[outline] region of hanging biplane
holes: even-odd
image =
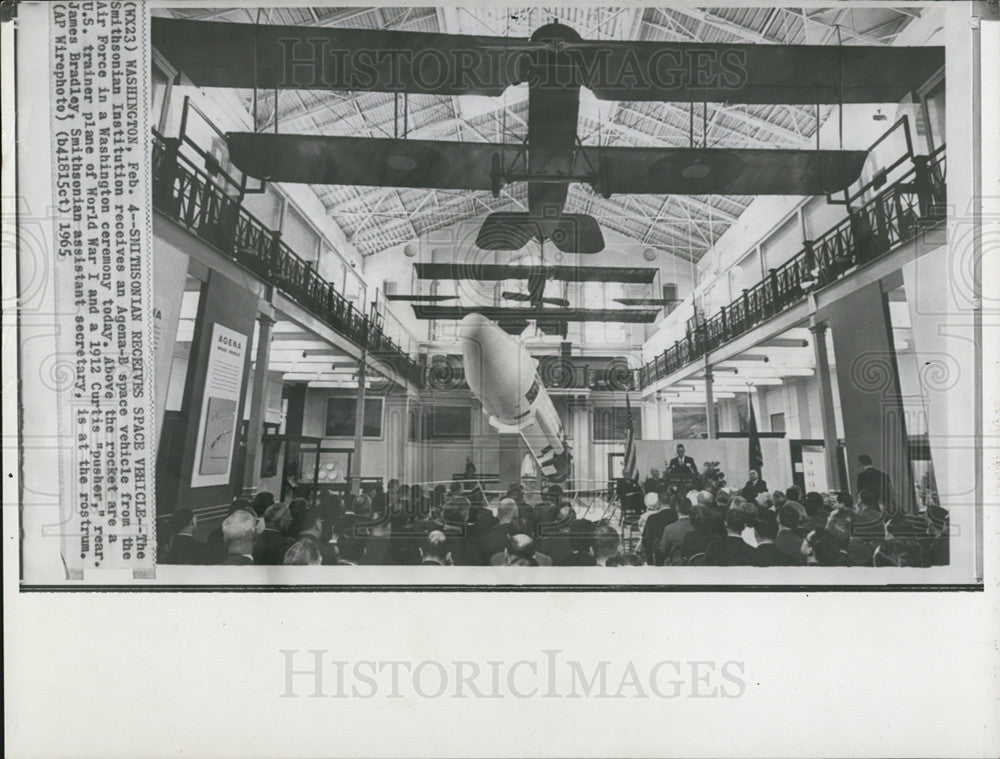
[[[228,133],[229,158],[244,173],[267,181],[490,191],[497,197],[506,183],[528,182],[528,212],[493,212],[482,224],[476,243],[484,249],[518,250],[531,239],[549,240],[564,253],[596,253],[604,248],[602,233],[592,216],[563,213],[569,183],[585,183],[605,199],[614,194],[818,195],[840,191],[858,179],[867,153],[855,150],[788,150],[711,148],[704,146],[668,147],[583,146],[577,135],[581,86],[601,100],[747,104],[895,103],[944,65],[942,47],[902,47],[727,44],[585,40],[569,26],[554,22],[538,28],[529,39],[399,31],[246,24],[152,18],[152,44],[196,86],[274,90],[281,88],[499,97],[510,86],[528,83],[528,136],[522,145],[273,133]]]
[[[478,313],[492,320],[503,330],[512,334],[520,334],[532,320],[541,332],[566,336],[568,321],[597,321],[631,323],[653,323],[660,309],[603,309],[571,308],[568,299],[543,295],[547,281],[578,282],[616,282],[630,284],[651,284],[658,270],[654,268],[598,266],[591,267],[571,266],[417,263],[414,268],[417,278],[436,281],[493,281],[525,280],[527,284],[527,293],[505,291],[500,294],[502,300],[526,302],[528,307],[519,308],[482,306],[468,307],[461,306],[413,305],[415,317],[422,319],[462,319],[470,313]]]

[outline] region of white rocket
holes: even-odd
[[[465,376],[468,386],[490,416],[490,424],[503,433],[519,432],[545,476],[551,481],[562,482],[569,477],[571,456],[562,424],[550,398],[538,376],[538,365],[515,337],[509,335],[496,324],[480,314],[473,313],[465,316],[460,324]]]

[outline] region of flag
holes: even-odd
[[[749,418],[749,469],[754,469],[763,477],[762,467],[763,463],[761,444],[756,420],[752,402],[752,396],[748,392]]]
[[[628,393],[626,393],[625,450],[623,465],[623,474],[625,479],[634,482],[638,481],[638,474],[636,461],[635,440],[635,434],[634,425]]]

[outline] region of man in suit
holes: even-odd
[[[778,511],[778,531],[774,541],[775,548],[790,565],[800,566],[806,563],[805,557],[801,551],[803,539],[797,532],[799,524],[799,512],[792,506],[786,503]]]
[[[443,508],[443,526],[441,530],[449,540],[449,550],[453,564],[463,566],[479,565],[480,561],[478,538],[474,531],[475,525],[470,519],[470,503],[463,497],[447,500]]]
[[[552,558],[545,554],[535,550],[535,541],[527,535],[521,534],[516,534],[511,536],[504,551],[498,552],[491,557],[490,564],[494,566],[507,566],[519,564],[525,561],[529,563],[533,561],[539,566],[553,566]]]
[[[510,485],[504,497],[513,500],[517,506],[517,520],[525,534],[534,535],[537,521],[535,508],[526,502],[523,485],[517,483]]]
[[[882,507],[886,508],[891,505],[892,493],[891,481],[888,475],[874,467],[871,457],[866,454],[860,454],[857,459],[860,469],[857,479],[857,489],[859,493],[863,490],[873,493]]]
[[[707,566],[750,566],[754,555],[753,548],[743,540],[742,533],[746,526],[745,514],[737,509],[730,509],[725,516],[726,537],[716,539],[708,545],[703,564]]]
[[[617,555],[621,546],[621,541],[620,536],[616,529],[610,525],[606,524],[599,524],[595,530],[594,534],[593,543],[595,558],[595,562],[597,566],[606,566],[609,559]]]
[[[646,494],[647,516],[641,530],[641,545],[643,557],[646,564],[658,566],[662,564],[663,556],[660,550],[660,543],[665,527],[678,521],[678,514],[673,508],[660,502],[659,498],[655,492],[650,492]]]
[[[752,565],[756,567],[788,566],[792,564],[791,560],[778,550],[774,542],[778,533],[778,521],[773,512],[760,509],[755,517],[753,526],[757,547],[753,550]]]
[[[479,536],[479,543],[481,562],[486,565],[493,555],[504,550],[510,537],[515,534],[522,532],[517,523],[519,512],[518,504],[511,498],[503,498],[499,503],[497,509],[498,523],[490,530]]]
[[[247,511],[240,509],[233,512],[222,524],[223,541],[227,550],[227,557],[220,563],[224,565],[250,565],[255,563],[253,556],[257,522],[255,517]]]
[[[681,496],[676,500],[677,520],[666,525],[663,530],[658,544],[658,554],[662,557],[661,562],[665,565],[682,564],[682,548],[685,535],[694,530],[690,517],[693,505],[689,497]]]
[[[875,491],[867,490],[861,490],[858,494],[858,502],[851,525],[852,535],[863,541],[874,544],[884,539],[884,529],[885,515],[879,505],[878,496]]]
[[[265,526],[254,547],[253,552],[254,563],[258,564],[276,566],[283,563],[285,552],[296,542],[287,536],[286,532],[292,520],[288,505],[283,503],[275,503],[268,507],[264,514],[264,522]]]
[[[197,520],[192,510],[186,507],[181,507],[173,512],[171,516],[171,531],[173,535],[169,549],[164,557],[158,561],[165,564],[203,564],[208,563],[209,556],[207,546],[193,537],[193,533],[197,526]]]
[[[567,504],[563,504],[556,513],[552,524],[541,527],[541,535],[538,540],[538,547],[552,558],[554,564],[562,567],[574,549],[572,533],[576,517],[575,511]]]
[[[315,543],[323,565],[336,565],[338,560],[337,549],[328,542],[332,531],[332,523],[324,524],[322,509],[314,507],[307,512],[303,522],[304,528],[298,535],[299,540],[310,540]]]
[[[668,462],[668,475],[698,475],[698,470],[693,458],[685,454],[685,448],[683,444],[676,445],[676,456]]]
[[[643,489],[646,494],[653,493],[660,495],[666,490],[666,483],[661,477],[658,469],[652,467],[649,477],[644,481]]]
[[[759,494],[767,492],[768,487],[766,481],[761,478],[759,472],[755,469],[751,469],[748,476],[748,480],[741,490],[740,495],[750,503],[755,503]]]

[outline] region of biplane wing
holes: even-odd
[[[556,280],[570,282],[594,282],[609,281],[640,284],[648,284],[653,282],[658,269],[637,267],[581,266],[536,266],[481,264],[470,262],[468,263],[415,263],[414,267],[417,277],[421,279],[444,280],[470,280],[487,281],[526,280],[540,274],[547,280]]]
[[[267,181],[296,183],[473,190],[491,190],[490,175],[492,156],[501,152],[503,146],[487,143],[334,136],[257,133],[228,133],[227,137],[230,159],[234,165],[249,176]]]
[[[867,155],[865,150],[816,150],[660,148],[632,147],[601,147],[592,152],[611,173],[603,179],[605,191],[610,194],[773,195],[822,195],[842,190],[852,184],[861,174]]]
[[[182,20],[153,17],[151,29],[152,44],[197,86],[234,88],[299,89],[414,93],[418,94],[498,96],[523,78],[514,59],[538,45],[524,39],[365,29],[269,25]]]
[[[490,177],[494,158],[506,148],[492,143],[239,132],[227,134],[230,159],[236,167],[253,178],[277,182],[471,190],[487,191],[495,187]],[[858,179],[867,155],[865,151],[604,147],[586,149],[611,176],[602,178],[603,187],[612,194],[820,195],[840,191]],[[517,244],[504,240],[503,248],[519,248],[535,233],[529,224],[521,224],[524,239]]]
[[[528,82],[550,90],[583,85],[605,100],[787,104],[897,102],[944,65],[944,47],[897,47],[580,40],[535,41],[519,38],[398,31],[198,21],[153,17],[151,30],[153,45],[197,86],[272,89],[276,88],[498,96],[509,86]]]
[[[534,320],[549,322],[560,321],[573,322],[598,321],[628,323],[653,323],[661,313],[661,309],[589,309],[476,307],[413,305],[414,316],[419,319],[459,320],[471,313],[478,313],[498,323]]]

